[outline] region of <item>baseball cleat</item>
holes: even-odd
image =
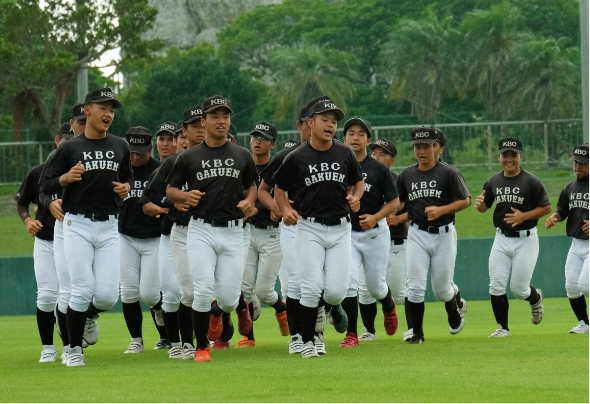
[[[165,326],[164,321],[164,317],[163,315],[164,313],[162,309],[154,310],[152,309],[154,313],[155,323],[156,321],[157,326],[162,327],[164,327]]]
[[[292,335],[290,340],[289,343],[289,354],[293,354],[300,353],[303,345],[300,334],[295,334],[297,335]]]
[[[354,333],[350,332],[348,332],[344,340],[340,345],[340,347],[344,348],[348,348],[355,347],[359,345],[359,341],[357,337]]]
[[[70,349],[69,345],[65,346],[64,346],[62,350],[61,361],[62,364],[66,365],[67,363],[68,354]]]
[[[403,341],[405,342],[409,342],[413,336],[413,328],[410,328],[408,331],[404,332],[403,337]]]
[[[323,333],[317,333],[319,334],[314,336],[314,344],[316,348],[318,355],[325,355],[326,353],[325,345],[325,341]]]
[[[194,359],[195,355],[195,350],[194,346],[188,343],[184,343],[182,349],[182,354],[181,359]]]
[[[219,339],[215,341],[214,341],[211,347],[211,349],[217,350],[228,349],[230,349],[229,348],[231,344],[231,340],[229,341],[224,341],[220,339]]]
[[[236,313],[238,317],[238,329],[240,334],[244,336],[249,334],[252,329],[252,322],[247,304],[246,303],[246,308],[240,311],[236,310]]]
[[[70,367],[84,366],[84,355],[81,347],[77,346],[70,349],[68,353],[67,366]]]
[[[588,333],[589,331],[589,326],[583,321],[585,320],[580,320],[579,324],[573,328],[571,329],[569,333],[576,334],[581,334]]]
[[[86,341],[86,339],[85,341],[83,338],[81,347],[84,349],[89,347],[89,345]]]
[[[462,307],[459,308],[459,314],[464,318],[467,311],[467,303],[465,299],[461,298]]]
[[[207,348],[203,349],[197,349],[196,352],[194,359],[195,362],[211,362],[212,360],[210,354],[210,350],[208,346]]]
[[[319,333],[324,331],[325,329],[326,323],[326,319],[327,315],[326,314],[325,308],[324,306],[320,306],[319,308],[318,306],[318,311],[316,320],[315,331]]]
[[[207,336],[210,341],[214,341],[218,339],[219,339],[223,330],[222,320],[222,316],[220,315],[216,317],[215,315],[211,314],[210,317],[208,332]]]
[[[52,362],[56,362],[57,352],[54,345],[43,345],[43,350],[42,348],[41,356],[39,362],[41,363]]]
[[[331,309],[330,311],[326,311],[325,308],[324,308],[326,316],[326,319],[329,324],[334,325],[334,320],[331,313]]]
[[[348,323],[348,318],[346,313],[340,304],[332,307],[331,314],[332,314],[333,324],[336,331],[340,333],[343,333],[347,331]]]
[[[171,349],[172,346],[170,340],[168,339],[164,339],[160,338],[153,349],[156,350],[167,349]]]
[[[85,325],[83,337],[84,341],[89,345],[93,345],[97,343],[99,334],[98,329],[97,319],[100,317],[97,313],[93,318],[86,319],[86,323]]]
[[[395,334],[398,328],[399,322],[399,320],[396,312],[396,308],[395,307],[389,311],[385,311],[383,312],[384,316],[384,327],[387,335],[391,336]]]
[[[498,324],[498,329],[488,337],[493,338],[500,338],[507,337],[511,335],[509,331],[505,329],[504,330],[500,324]]]
[[[290,335],[288,323],[287,319],[287,315],[286,311],[284,311],[280,313],[275,313],[275,316],[278,322],[279,328],[282,336],[286,336]]]
[[[540,324],[544,316],[543,294],[541,289],[537,288],[537,292],[539,295],[539,301],[531,306],[532,315],[531,319],[533,324],[538,325],[536,324]]]
[[[238,343],[235,348],[254,348],[256,345],[255,340],[249,340],[247,336],[243,336]]]
[[[131,341],[129,347],[124,353],[127,354],[134,354],[143,353],[144,351],[144,347],[143,343],[142,338],[131,338]]]
[[[303,344],[301,352],[302,358],[308,358],[319,357],[318,353],[314,344],[314,342],[310,341],[304,344]]]
[[[359,341],[371,341],[376,340],[376,334],[368,332],[366,328],[363,328],[363,332],[359,338],[358,337]]]
[[[259,317],[261,313],[261,304],[259,299],[254,293],[252,302],[253,306],[253,310],[252,321],[256,321]]]
[[[409,341],[407,342],[410,344],[423,344],[424,342],[424,337],[422,336],[413,335]]]
[[[171,347],[169,351],[169,358],[172,359],[181,359],[183,350],[182,349],[180,341],[175,343],[171,343]]]

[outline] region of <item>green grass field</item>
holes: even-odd
[[[336,333],[329,324],[326,330],[327,356],[304,360],[299,355],[287,355],[288,336],[281,338],[271,308],[265,308],[255,326],[257,347],[252,349],[233,349],[212,352],[213,361],[206,364],[167,359],[167,352],[151,350],[158,337],[148,313],[144,313],[144,336],[147,350],[141,355],[124,355],[129,340],[122,313],[104,313],[99,320],[100,336],[98,344],[86,350],[85,368],[69,368],[59,363],[38,363],[41,349],[34,316],[0,317],[0,346],[3,356],[0,366],[0,402],[333,402],[588,402],[588,335],[568,334],[576,322],[566,298],[545,300],[546,318],[537,327],[531,323],[529,303],[511,300],[510,315],[512,336],[504,339],[487,338],[496,328],[488,301],[470,301],[465,328],[459,335],[450,336],[443,303],[426,303],[425,345],[409,345],[401,341],[403,328],[393,337],[387,337],[378,325],[376,341],[364,342],[358,347],[350,349],[338,348],[344,335]],[[400,307],[400,324],[404,324],[403,308]],[[382,324],[382,316],[378,315],[377,325]],[[238,343],[237,330],[232,343]]]

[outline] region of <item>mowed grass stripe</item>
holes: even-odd
[[[100,336],[98,344],[86,350],[86,367],[68,368],[58,363],[37,364],[41,349],[34,316],[0,317],[0,347],[4,356],[0,366],[0,400],[15,402],[59,401],[74,402],[187,402],[518,402],[588,402],[588,335],[570,335],[569,330],[577,323],[566,298],[553,298],[545,301],[546,317],[538,327],[531,323],[528,302],[510,300],[510,325],[512,336],[504,339],[487,338],[496,328],[489,301],[469,301],[466,327],[459,335],[449,335],[443,303],[426,303],[425,345],[411,346],[401,341],[405,325],[403,309],[400,305],[400,329],[394,337],[387,337],[383,330],[381,313],[377,319],[377,341],[362,342],[358,348],[346,349],[337,347],[344,337],[328,325],[326,330],[327,356],[304,361],[299,355],[287,355],[288,337],[281,337],[272,310],[265,307],[255,326],[257,347],[253,349],[233,349],[239,338],[236,330],[230,350],[212,352],[213,362],[204,364],[168,359],[167,352],[151,350],[158,338],[148,312],[144,314],[145,353],[137,355],[122,354],[129,344],[129,336],[121,313],[104,313],[99,320]]]

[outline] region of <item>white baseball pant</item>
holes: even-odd
[[[250,243],[251,234],[251,230],[250,223],[245,223],[243,229],[243,237],[244,257],[244,266],[247,259]],[[246,301],[250,302],[250,299]]]
[[[397,305],[403,304],[407,293],[407,276],[406,253],[406,241],[402,244],[395,245],[391,239],[389,250],[389,255],[386,274],[386,281],[388,286]],[[367,291],[364,268],[361,265],[359,280],[359,304],[371,304],[376,302],[375,298]]]
[[[582,240],[574,238],[567,255],[565,266],[565,277],[566,279],[565,286],[568,298],[573,299],[579,298],[582,294],[588,297],[589,289],[589,261],[588,263],[589,247],[588,240]]]
[[[120,281],[121,299],[123,303],[135,303],[140,300],[151,307],[157,304],[160,299],[160,284],[158,262],[158,253],[160,241],[160,237],[144,239],[140,239],[119,234],[120,266]]]
[[[180,288],[180,302],[185,306],[189,307],[193,306],[194,294],[193,280],[189,266],[187,254],[187,237],[188,227],[174,224],[171,230],[170,243],[172,258],[177,281]]]
[[[118,232],[117,225],[118,221],[115,216],[110,216],[108,221],[95,222],[81,214],[66,213],[64,220],[64,249],[72,286],[69,306],[74,310],[80,312],[86,312],[91,301],[98,310],[108,310],[114,306],[118,299],[120,273]]]
[[[63,234],[64,228],[64,222],[56,219],[54,229],[54,241],[53,245],[54,253],[54,259],[59,286],[58,309],[61,313],[66,314],[68,305],[71,298],[71,283],[65,255]]]
[[[261,302],[271,306],[275,304],[278,299],[278,295],[274,288],[281,264],[282,258],[280,244],[280,230],[271,226],[267,229],[261,229],[251,226],[251,231],[250,240],[244,274],[242,281],[242,290],[246,301],[251,302],[255,293]]]
[[[317,308],[323,289],[325,302],[332,305],[337,305],[344,299],[348,288],[351,264],[351,224],[343,217],[340,225],[330,226],[315,223],[313,218],[302,218],[298,220],[295,244],[301,281],[301,295],[300,304],[310,308]]]
[[[244,233],[241,219],[237,220],[238,224],[230,227],[214,227],[209,224],[204,223],[202,219],[192,219],[189,223],[187,237],[187,244],[191,246],[187,251],[189,265],[193,279],[194,291],[194,300],[192,306],[193,310],[201,312],[208,312],[211,308],[211,300],[216,296],[218,305],[224,312],[231,312],[237,307],[241,291],[241,286],[244,269],[244,258],[243,245]]]
[[[44,312],[53,312],[57,304],[59,290],[58,281],[54,259],[53,246],[53,242],[35,237],[34,244],[34,270],[37,286],[37,299],[36,303],[38,309]]]
[[[432,234],[418,229],[417,225],[411,225],[408,232],[407,251],[408,300],[413,303],[420,303],[424,301],[427,284],[428,273],[430,273],[433,292],[438,301],[448,302],[454,297],[455,293],[453,286],[453,280],[456,254],[455,232],[455,226],[451,223],[439,228],[440,234]]]
[[[158,263],[160,284],[162,292],[162,309],[166,312],[174,312],[178,311],[181,295],[180,290],[180,286],[177,280],[173,263],[170,242],[170,235],[161,235],[160,239],[158,255]]]
[[[286,296],[292,299],[299,300],[301,299],[301,280],[299,270],[299,266],[295,243],[297,231],[297,226],[287,226],[281,221],[279,225],[280,233],[280,241],[282,260],[281,266],[284,268],[283,273],[287,272],[287,281],[284,286],[280,285],[283,289],[287,288]]]
[[[497,296],[505,295],[509,277],[510,279],[510,289],[516,298],[522,300],[526,299],[530,294],[530,283],[539,253],[539,242],[537,234],[537,228],[531,228],[529,237],[505,237],[498,228],[489,258],[489,266],[490,284],[489,289],[490,295]]]

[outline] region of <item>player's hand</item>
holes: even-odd
[[[400,224],[399,218],[400,217],[394,214],[391,214],[386,217],[387,225],[390,226],[396,226]]]
[[[545,227],[548,229],[556,225],[558,222],[557,218],[553,215],[552,215],[548,217],[545,223]]]
[[[39,220],[33,220],[32,218],[28,217],[26,218],[24,222],[27,228],[27,230],[31,237],[35,237],[37,233],[41,230],[43,226]]]
[[[441,216],[443,212],[442,211],[441,207],[435,206],[429,206],[424,209],[424,211],[427,216],[427,220],[431,221],[435,220]]]
[[[179,211],[183,212],[187,212],[190,206],[188,204],[184,203],[174,203],[174,208],[178,210]]]
[[[283,220],[284,224],[288,226],[295,225],[297,224],[299,217],[299,215],[296,210],[292,209],[288,209],[283,216]]]
[[[485,194],[485,190],[483,190],[481,194],[476,198],[475,203],[475,208],[478,209],[484,204]]]
[[[361,228],[365,231],[369,230],[375,227],[378,222],[378,221],[374,215],[364,214],[359,216],[360,221],[359,222]]]
[[[170,213],[168,208],[163,208],[151,202],[149,202],[145,204],[143,208],[143,212],[147,215],[151,217],[160,218],[160,215],[166,214]]]
[[[238,203],[237,208],[241,210],[245,217],[246,218],[251,216],[253,211],[254,207],[251,202],[245,199],[243,200],[242,200]]]
[[[258,209],[254,206],[250,214],[244,216],[244,220],[248,219],[250,217],[256,216],[258,213]]]
[[[65,174],[66,178],[66,182],[69,183],[77,182],[82,180],[82,174],[83,174],[85,170],[83,166],[81,161],[79,161],[76,165],[69,170],[69,172]]]
[[[358,212],[360,208],[360,200],[356,197],[352,195],[347,195],[347,197],[346,198],[350,207],[352,212]]]
[[[121,183],[113,181],[112,183],[114,186],[114,191],[121,199],[125,199],[129,195],[130,187],[128,183]]]
[[[525,214],[522,212],[518,210],[513,207],[511,207],[511,209],[513,213],[509,213],[505,215],[505,217],[504,221],[508,224],[512,225],[512,227],[518,226],[520,224],[525,220]]]
[[[61,207],[62,201],[62,199],[58,199],[53,201],[52,201],[49,206],[50,213],[54,216],[56,220],[61,221],[63,221],[64,217],[64,213]]]
[[[205,195],[205,193],[198,190],[192,190],[190,191],[185,193],[185,203],[192,207],[196,207],[200,201],[201,197]]]
[[[589,235],[589,222],[588,220],[584,220],[584,223],[582,227],[582,231],[586,234]]]
[[[270,216],[271,220],[277,222],[281,220],[282,216],[280,209],[276,208],[278,209],[272,210],[270,212]]]

